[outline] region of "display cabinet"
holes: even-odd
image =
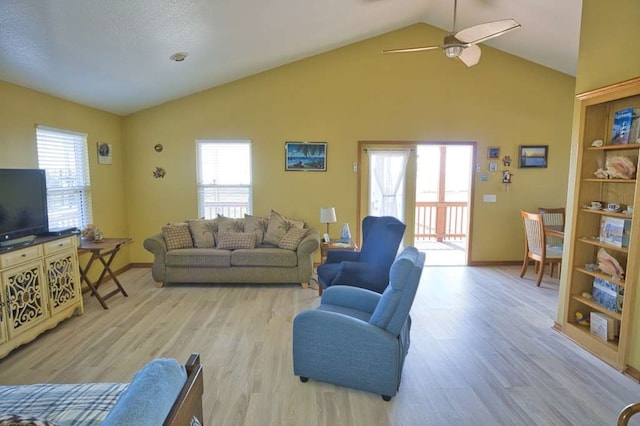
[[[636,176],[640,146],[633,137],[627,141],[631,127],[631,122],[620,123],[620,111],[632,111],[640,108],[640,79],[635,79],[578,95],[580,106],[580,129],[575,149],[577,158],[572,215],[572,228],[565,249],[569,259],[564,299],[564,317],[561,326],[562,332],[603,360],[620,370],[626,370],[629,342],[632,334],[634,310],[634,299],[637,285],[639,261],[640,206]],[[605,327],[604,334],[598,327]],[[620,130],[626,133],[620,138]]]
[[[15,348],[34,339],[43,332],[56,326],[59,322],[75,313],[82,314],[83,310],[75,237],[68,236],[55,238],[39,238],[30,246],[0,253],[0,358],[5,356]]]

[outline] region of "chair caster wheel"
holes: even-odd
[[[309,380],[308,377],[306,377],[300,376],[300,380],[302,383],[306,383]]]
[[[387,401],[387,402],[391,400],[392,397],[387,395],[382,395],[382,399],[385,401]]]

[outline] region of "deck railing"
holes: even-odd
[[[466,238],[466,234],[468,219],[468,202],[416,202],[415,227],[415,240],[422,239],[434,240],[438,241],[457,240]]]
[[[247,214],[249,213],[248,208],[249,208],[248,204],[229,203],[227,204],[218,202],[214,204],[204,204],[204,217],[209,218],[215,218],[219,215],[232,218],[243,218],[245,213]]]

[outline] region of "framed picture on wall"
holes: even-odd
[[[97,144],[98,164],[112,164],[112,144],[98,142]]]
[[[285,142],[285,171],[327,171],[327,142]]]
[[[488,150],[488,159],[499,159],[500,157],[500,148],[498,147],[489,147]]]
[[[519,168],[546,168],[548,163],[548,145],[521,145],[519,148]]]

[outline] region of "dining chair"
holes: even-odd
[[[545,226],[550,225],[559,226],[564,227],[565,221],[565,207],[554,208],[550,208],[540,207],[537,212],[543,216],[543,222]],[[564,242],[563,238],[555,236],[547,236],[547,244],[554,246],[562,246]],[[554,267],[555,263],[551,262],[549,263],[550,269],[550,275],[553,276]],[[558,278],[560,274],[558,269]]]
[[[548,262],[558,264],[558,276],[560,269],[560,263],[562,259],[562,246],[554,246],[547,244],[544,228],[543,215],[521,211],[521,216],[523,220],[525,239],[525,247],[524,258],[520,276],[522,278],[526,273],[528,265],[530,259],[534,261],[537,274],[537,280],[536,285],[539,287],[544,273],[545,264]]]

